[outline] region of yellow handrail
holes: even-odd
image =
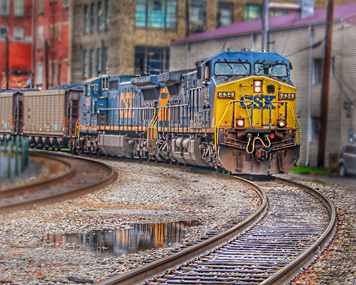
[[[78,137],[79,133],[79,118],[78,118],[75,124],[75,136]]]
[[[154,109],[154,113],[152,118],[148,126],[147,133],[147,140],[157,139],[157,126],[158,116],[156,116],[156,109],[154,108],[148,108],[150,109]]]

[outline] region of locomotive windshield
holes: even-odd
[[[215,75],[220,76],[218,75],[231,76],[242,76],[249,75],[250,73],[250,64],[248,63],[242,63],[230,62],[227,61],[223,62],[219,62],[215,63]]]
[[[286,64],[268,63],[255,63],[254,67],[255,73],[255,75],[265,75],[281,77],[287,77],[288,75],[288,69]]]

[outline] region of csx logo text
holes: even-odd
[[[258,109],[275,109],[275,106],[273,106],[272,102],[276,97],[277,96],[259,95],[254,96],[250,95],[244,95],[241,100],[240,103],[241,107],[245,109],[251,109],[249,108]]]

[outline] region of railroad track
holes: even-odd
[[[54,202],[79,196],[102,188],[110,184],[116,179],[117,175],[113,168],[103,163],[86,158],[80,157],[74,157],[57,153],[41,152],[35,152],[34,155],[38,156],[42,156],[55,161],[59,164],[67,166],[67,170],[59,176],[47,179],[43,181],[29,185],[14,187],[0,192],[0,213],[8,212],[20,209],[32,208],[41,205]]]
[[[314,189],[288,180],[278,179],[274,181],[253,183],[236,177],[241,182],[253,185],[261,200],[260,206],[255,213],[236,226],[207,240],[199,241],[194,245],[175,254],[119,276],[114,277],[99,283],[103,285],[116,284],[148,284],[152,285],[161,284],[282,284],[289,281],[312,262],[316,256],[322,252],[331,240],[336,230],[336,216],[334,207],[326,197]]]

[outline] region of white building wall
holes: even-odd
[[[342,145],[347,142],[350,119],[346,117],[346,112],[343,108],[344,99],[351,98],[356,104],[356,46],[350,43],[356,43],[356,26],[352,23],[348,24],[340,21],[334,24],[332,55],[334,59],[334,75],[330,78],[328,124],[325,160],[325,165],[329,166],[329,155],[338,153]],[[310,42],[309,25],[284,29],[270,32],[270,51],[277,52],[291,60],[293,67],[291,78],[297,89],[297,108],[296,112],[302,126],[302,138],[301,155],[298,164],[305,165],[307,160],[308,113],[310,50]],[[172,70],[176,70],[195,67],[196,62],[228,49],[233,50],[239,50],[246,48],[261,50],[261,34],[245,35],[224,38],[212,39],[189,43],[189,54],[186,43],[171,45],[170,65]],[[313,84],[311,95],[311,117],[320,118],[320,112],[321,84]],[[318,140],[314,140],[309,143],[309,166],[317,166]],[[325,25],[316,23],[313,27],[313,43],[324,40],[325,32]],[[322,58],[324,43],[313,49],[313,60]],[[356,129],[356,114],[354,114],[353,124]]]

